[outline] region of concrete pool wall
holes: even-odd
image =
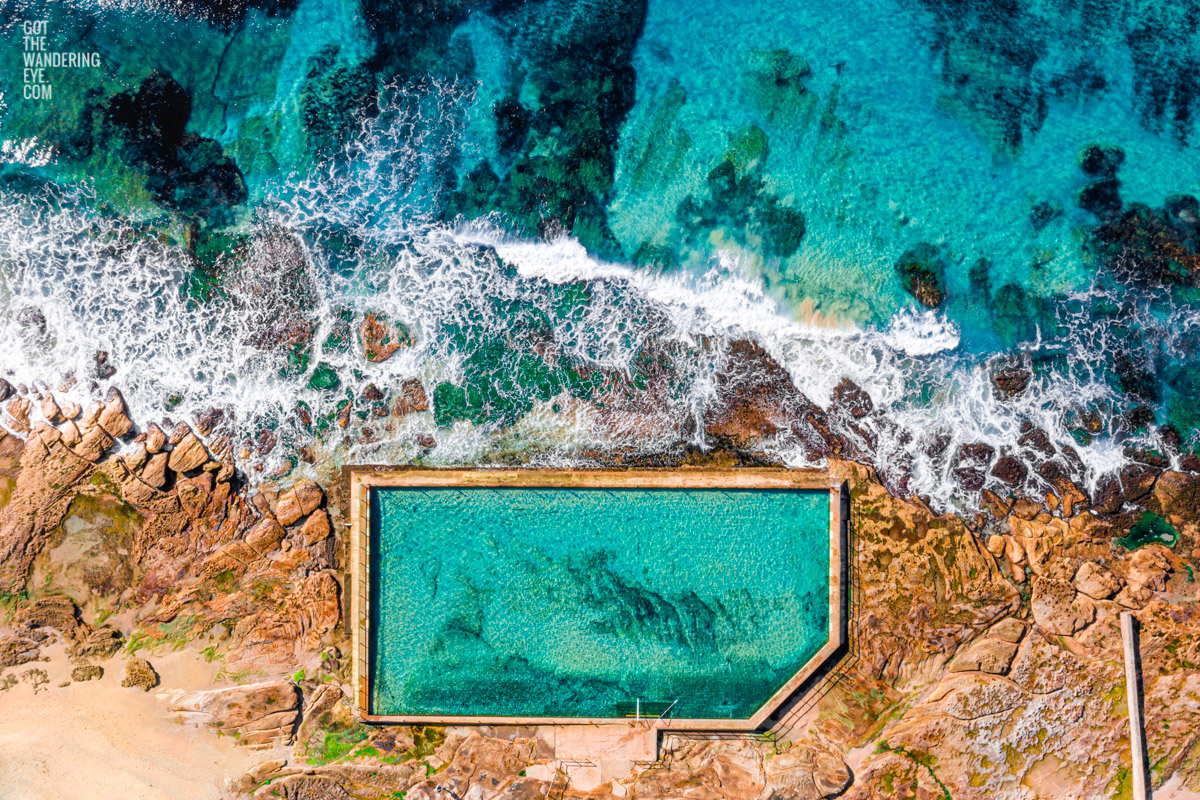
[[[354,705],[363,721],[394,724],[577,725],[649,724],[660,729],[750,731],[761,728],[773,712],[794,695],[845,642],[844,593],[845,527],[841,518],[840,485],[826,470],[676,468],[672,469],[602,470],[459,470],[358,466],[348,468],[350,504],[350,618],[354,697]],[[829,492],[829,578],[828,638],[823,646],[751,716],[743,719],[527,717],[509,716],[383,715],[371,713],[371,535],[370,500],[372,488],[519,488],[773,490],[824,490]]]

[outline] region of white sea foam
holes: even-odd
[[[717,375],[734,339],[753,339],[781,364],[804,395],[824,407],[843,377],[865,388],[886,419],[830,420],[837,431],[857,441],[872,438],[877,468],[910,468],[913,488],[944,508],[968,508],[975,500],[957,486],[951,457],[959,445],[980,442],[1013,451],[1024,422],[1042,429],[1058,448],[1077,446],[1068,429],[1072,413],[1118,399],[1092,366],[1117,343],[1116,323],[1096,323],[1087,310],[1096,293],[1070,297],[1061,312],[1068,335],[1060,341],[1030,344],[1028,357],[1055,351],[1065,365],[1041,371],[1022,397],[1002,400],[995,396],[985,358],[962,352],[956,325],[934,312],[902,311],[883,327],[821,327],[798,320],[725,255],[706,273],[657,273],[596,259],[571,237],[538,242],[513,236],[491,217],[450,227],[432,221],[426,200],[441,160],[453,156],[459,118],[450,109],[470,97],[470,86],[432,84],[405,88],[402,101],[386,102],[343,159],[276,187],[274,200],[257,208],[247,269],[226,279],[226,300],[197,303],[182,291],[196,263],[180,244],[102,212],[84,188],[47,198],[0,192],[0,296],[9,312],[0,319],[0,370],[14,384],[57,386],[68,375],[78,379],[64,394],[83,403],[117,384],[140,421],[191,419],[213,407],[224,410],[227,431],[245,444],[244,466],[260,463],[269,471],[296,448],[313,440],[349,459],[407,462],[422,452],[415,439],[432,435],[437,446],[424,457],[436,463],[470,463],[521,452],[537,463],[577,464],[586,450],[613,448],[659,451],[683,441],[705,446],[703,426],[693,425],[717,399]],[[669,373],[632,406],[615,403],[601,410],[562,394],[548,401],[521,385],[496,387],[497,395],[529,410],[511,426],[456,424],[438,429],[428,412],[399,421],[371,416],[360,398],[367,384],[390,389],[406,378],[420,377],[428,392],[441,382],[465,383],[473,349],[503,342],[502,354],[536,354],[627,378],[637,373],[639,356],[653,352]],[[368,363],[357,337],[343,350],[324,346],[345,314],[379,312],[410,326],[416,341],[383,363]],[[311,355],[303,372],[287,375],[286,353],[263,333],[297,318],[315,327]],[[1200,329],[1200,315],[1178,308],[1165,320],[1144,316],[1168,352],[1186,353]],[[1089,482],[1124,465],[1125,456],[1114,438],[1103,436],[1078,451]],[[318,417],[331,416],[345,399],[356,399],[350,425],[311,433],[298,424],[294,408],[302,402]],[[811,464],[815,455],[785,432],[768,443],[788,464]],[[322,362],[335,370],[343,384],[332,393],[307,386]],[[255,437],[263,427],[275,430],[282,444],[264,458],[254,452]],[[587,302],[558,307],[567,284],[587,283]],[[97,350],[106,351],[115,374],[94,380]],[[945,448],[928,452],[935,436],[945,436]]]

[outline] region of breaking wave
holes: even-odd
[[[1127,463],[1127,445],[1160,446],[1153,432],[1102,430],[1082,445],[1075,430],[1081,410],[1118,405],[1121,397],[1095,368],[1118,343],[1117,323],[1098,322],[1089,305],[1117,301],[1100,289],[1071,297],[1058,310],[1061,335],[1033,340],[1008,357],[1032,366],[1029,388],[1009,398],[993,388],[994,354],[964,352],[956,324],[933,312],[903,311],[883,326],[827,327],[801,322],[728,258],[717,260],[705,274],[652,272],[596,259],[571,237],[536,242],[513,236],[493,217],[445,225],[427,210],[437,189],[437,164],[454,150],[456,117],[446,109],[463,98],[461,87],[428,86],[377,119],[345,159],[279,188],[211,267],[222,278],[210,286],[186,242],[195,232],[161,221],[138,222],[110,213],[83,189],[0,192],[0,292],[8,312],[0,321],[0,370],[12,384],[85,402],[118,385],[138,421],[201,420],[233,440],[241,467],[266,476],[296,465],[297,454],[312,446],[346,461],[466,464],[515,458],[531,464],[583,464],[617,448],[652,454],[685,444],[706,447],[703,413],[720,401],[718,376],[735,340],[752,339],[784,368],[800,392],[823,407],[845,377],[869,393],[877,412],[861,420],[833,419],[832,423],[871,441],[871,458],[882,473],[897,464],[912,476],[906,485],[943,509],[969,510],[979,495],[962,489],[954,456],[959,446],[976,442],[1019,455],[1029,425],[1044,431],[1054,450],[1077,452],[1077,479],[1088,486]],[[1200,330],[1200,315],[1183,307],[1138,318],[1152,346],[1184,354]],[[370,362],[359,330],[368,311],[389,322],[404,340],[389,359]],[[765,447],[792,466],[819,462],[821,457],[785,429]],[[394,414],[400,386],[419,379],[433,407],[416,413]],[[439,405],[461,388],[465,412],[441,415]],[[1026,489],[1048,485],[1031,470]],[[413,126],[412,115],[442,123]],[[614,383],[637,389],[616,397]]]

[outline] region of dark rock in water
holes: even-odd
[[[646,0],[632,0],[583,6],[569,0],[545,0],[541,2],[496,4],[490,9],[495,21],[525,57],[524,84],[513,97],[537,97],[536,113],[511,97],[496,106],[496,121],[507,164],[495,185],[479,165],[466,180],[448,179],[461,186],[442,213],[447,216],[470,213],[487,192],[486,210],[499,210],[522,231],[548,238],[568,232],[596,252],[625,256],[608,226],[607,216],[621,126],[635,99],[635,75],[631,59],[645,19]],[[442,0],[420,5],[392,0],[367,0],[363,10],[381,45],[378,57],[402,72],[416,67],[435,72],[444,68],[446,43],[458,22],[465,18],[473,3]]]
[[[159,71],[146,78],[136,91],[118,93],[101,105],[95,99],[84,105],[76,132],[63,146],[65,157],[81,161],[105,157],[105,151],[110,151],[131,167],[144,172],[146,189],[160,206],[177,209],[192,217],[218,223],[228,221],[228,208],[245,202],[248,196],[242,173],[217,142],[185,131],[192,109],[191,97],[182,85],[168,74]]]
[[[952,441],[950,436],[945,433],[938,433],[931,435],[927,435],[926,439],[923,444],[922,451],[929,458],[934,461],[939,461],[944,458]]]
[[[99,380],[106,380],[112,377],[116,372],[115,366],[110,362],[108,352],[104,351],[96,351],[93,358],[94,364],[92,372],[93,377]]]
[[[1165,220],[1179,237],[1181,242],[1188,250],[1195,252],[1200,249],[1200,203],[1195,196],[1183,194],[1170,196],[1164,201],[1163,213]]]
[[[490,209],[490,201],[500,183],[500,179],[489,163],[484,160],[464,176],[458,189],[450,194],[445,210],[446,216],[450,218],[460,215],[469,218],[481,216]]]
[[[705,411],[703,423],[706,435],[733,449],[752,447],[756,441],[788,429],[802,440],[808,451],[821,456],[843,451],[846,442],[831,432],[825,412],[814,404],[795,387],[787,371],[758,344],[748,340],[736,340],[730,344],[728,360],[716,377],[718,388],[718,401]]]
[[[905,289],[922,305],[928,308],[937,308],[943,301],[945,296],[944,287],[944,264],[936,246],[926,243],[920,243],[902,254],[896,263],[895,268],[900,277]]]
[[[956,453],[954,473],[960,486],[969,491],[974,492],[982,489],[986,481],[987,468],[995,454],[995,449],[991,446],[984,443],[971,443],[961,445]]]
[[[1024,483],[1028,475],[1028,468],[1016,457],[1005,455],[996,461],[991,470],[991,474],[1010,487],[1016,487]]]
[[[798,250],[806,232],[806,219],[800,210],[786,204],[768,189],[765,177],[765,164],[769,151],[766,134],[756,126],[746,126],[732,137],[732,147],[707,175],[708,198],[698,199],[690,194],[676,209],[676,221],[694,239],[705,240],[714,228],[724,227],[739,241],[749,246],[760,247],[766,255],[786,259]]]
[[[844,378],[834,389],[833,396],[829,411],[843,411],[854,418],[861,418],[869,414],[874,408],[872,399],[869,394],[848,378]]]
[[[520,151],[532,126],[532,112],[520,103],[517,98],[509,97],[494,105],[493,114],[496,122],[498,142],[502,153],[509,154],[514,154]]]
[[[1091,144],[1084,148],[1079,157],[1080,168],[1086,175],[1111,179],[1115,177],[1118,170],[1123,163],[1125,158],[1124,150],[1120,146],[1110,145]]]
[[[1107,217],[1120,212],[1122,205],[1118,181],[1111,179],[1102,179],[1089,183],[1079,190],[1076,199],[1077,205],[1083,209],[1100,217]]]
[[[763,240],[767,253],[782,258],[787,258],[797,251],[806,232],[806,218],[800,210],[782,204],[773,195],[761,202],[755,218],[749,227],[750,232]]]
[[[1195,227],[1180,221],[1188,218],[1185,202],[1177,211],[1183,216],[1175,218],[1176,226],[1169,225],[1170,217],[1141,204],[1133,204],[1123,213],[1108,220],[1093,232],[1087,244],[1088,249],[1103,262],[1107,269],[1118,275],[1154,285],[1163,285],[1193,282],[1200,273],[1200,253],[1197,249],[1197,236]]]
[[[1176,426],[1168,424],[1159,428],[1159,435],[1165,446],[1175,453],[1180,453],[1183,448],[1183,439],[1182,435]]]
[[[1037,472],[1054,490],[1064,503],[1064,513],[1070,514],[1074,508],[1087,502],[1088,498],[1086,493],[1072,478],[1067,467],[1057,460],[1047,460],[1037,466]]]
[[[359,335],[367,362],[384,362],[401,347],[412,343],[412,338],[407,327],[401,323],[391,320],[386,315],[369,312],[365,315],[359,330]]]
[[[1029,220],[1035,232],[1040,232],[1048,226],[1053,220],[1062,215],[1063,211],[1061,204],[1053,201],[1041,201],[1034,204],[1031,210]]]
[[[400,417],[413,413],[429,410],[429,402],[422,383],[419,379],[405,379],[400,385],[393,408],[393,415]]]
[[[1012,342],[1026,341],[1035,335],[1035,326],[1031,314],[1030,302],[1025,289],[1017,283],[1009,283],[1000,287],[992,301],[992,311],[996,331],[1007,341]]]
[[[1054,456],[1055,448],[1051,443],[1048,434],[1025,420],[1021,426],[1018,441],[1019,445],[1030,448],[1047,456]]]
[[[311,57],[305,79],[300,91],[299,106],[303,129],[312,154],[333,152],[347,136],[355,130],[359,118],[368,112],[376,94],[376,78],[367,67],[361,64],[347,64],[338,60],[339,48],[330,44]]]
[[[1023,394],[1031,381],[1032,374],[1029,368],[1022,364],[1010,364],[997,367],[992,376],[992,382],[998,397],[1003,398],[1011,398]]]
[[[1099,481],[1092,499],[1092,510],[1096,513],[1104,515],[1119,513],[1126,504],[1138,504],[1149,497],[1162,470],[1148,465],[1140,464],[1129,464],[1117,475],[1106,476]]]
[[[804,122],[814,113],[818,100],[816,94],[808,90],[803,82],[812,72],[805,58],[782,48],[776,50],[752,51],[750,58],[752,69],[747,72],[743,80],[744,89],[749,100],[764,113],[769,121],[776,124]]]
[[[704,421],[706,435],[728,443],[734,447],[744,447],[756,439],[772,435],[785,428],[790,417],[791,405],[799,395],[785,369],[780,365],[757,343],[747,340],[736,340],[730,344],[729,360],[717,376],[719,403],[706,410]]]

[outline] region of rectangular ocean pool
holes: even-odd
[[[829,641],[830,494],[829,490],[528,488],[374,488],[370,489],[369,713],[395,717],[448,717],[628,718],[635,715],[695,719],[748,719],[773,696]]]

